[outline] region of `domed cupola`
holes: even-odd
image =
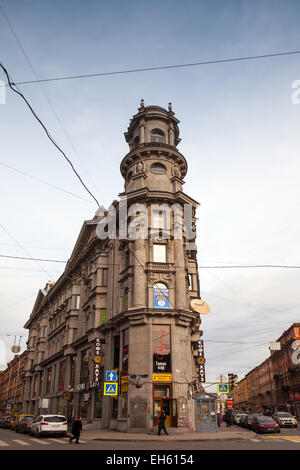
[[[141,100],[141,105],[137,113],[131,120],[127,131],[125,137],[130,149],[129,153],[123,158],[120,169],[125,181],[125,193],[133,192],[146,187],[151,191],[162,190],[173,193],[182,190],[183,179],[187,172],[187,163],[183,155],[177,150],[177,146],[181,140],[179,137],[179,120],[175,118],[171,103],[169,103],[167,110],[159,106],[144,106],[144,100]]]

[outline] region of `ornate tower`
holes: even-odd
[[[138,227],[139,235],[133,239],[129,237],[119,245],[120,259],[125,269],[121,270],[118,281],[121,314],[128,329],[129,360],[128,368],[122,372],[137,376],[148,375],[148,379],[141,388],[123,387],[129,413],[128,428],[150,428],[157,423],[160,412],[164,408],[167,414],[167,425],[193,428],[193,405],[192,395],[197,377],[193,348],[200,337],[200,317],[190,308],[190,300],[200,296],[195,244],[193,240],[189,240],[184,226],[180,224],[185,207],[191,216],[190,225],[195,229],[195,211],[198,203],[184,193],[182,189],[187,171],[186,158],[176,148],[180,141],[178,122],[170,102],[167,110],[158,106],[145,106],[143,99],[137,114],[133,116],[125,136],[130,151],[122,160],[120,169],[124,180],[124,192],[120,194],[121,200],[127,203],[127,228],[130,236],[132,227]]]

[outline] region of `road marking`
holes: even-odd
[[[37,439],[29,439],[32,441],[38,443],[42,445],[50,445],[49,443],[43,440]]]
[[[17,439],[13,439],[13,441],[23,446],[27,446],[31,444],[30,443]]]
[[[1,441],[0,442],[0,447],[9,446],[9,444],[5,443],[7,442]]]
[[[53,441],[61,444],[65,444],[67,442],[66,440],[62,440],[61,438],[61,440],[53,438],[49,439],[50,443],[51,442]]]
[[[258,439],[251,439],[252,442],[260,442],[260,440]]]
[[[300,441],[300,438],[295,436],[284,436],[284,437],[293,439],[299,441]]]

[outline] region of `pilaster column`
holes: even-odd
[[[146,275],[144,271],[146,262],[146,240],[139,238],[134,242],[134,251],[135,255],[134,260],[134,268],[133,291],[133,308],[146,307],[146,290],[147,286],[146,281]]]
[[[178,239],[174,239],[174,258],[176,274],[175,281],[175,302],[176,308],[186,308],[186,290],[185,267],[185,260],[184,253],[183,240]]]

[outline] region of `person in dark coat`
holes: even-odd
[[[73,439],[76,439],[75,443],[78,444],[79,439],[81,431],[82,431],[82,425],[81,418],[79,415],[76,420],[75,419],[72,425],[72,429],[71,431],[73,436],[70,437],[69,442],[72,443]]]
[[[159,418],[158,433],[159,436],[162,428],[167,436],[168,434],[166,430],[165,423],[166,417],[167,419],[166,412],[163,410]]]
[[[218,427],[221,427],[222,421],[222,416],[221,412],[218,412],[217,415],[217,421]]]
[[[232,423],[232,415],[230,411],[228,410],[226,410],[225,415],[225,417],[226,427],[230,427]]]

